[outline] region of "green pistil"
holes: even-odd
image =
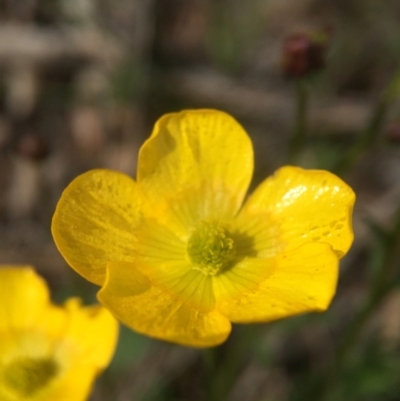
[[[11,389],[21,396],[28,398],[47,385],[56,375],[58,371],[58,367],[54,361],[50,359],[40,359],[22,358],[13,361],[6,366],[3,373],[3,379],[5,384]]]
[[[233,239],[229,237],[229,233],[223,226],[216,222],[204,220],[200,222],[198,226],[194,229],[188,241],[187,250],[189,258],[193,265],[193,269],[199,270],[206,275],[215,275],[219,273],[228,266],[235,256],[235,249]]]

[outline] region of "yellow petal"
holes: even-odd
[[[236,221],[235,226],[244,235],[252,239],[256,253],[263,252],[263,248],[267,253],[279,253],[283,249],[293,249],[307,242],[324,242],[329,243],[340,258],[347,252],[353,241],[353,234],[351,217],[355,199],[355,195],[351,188],[336,176],[326,171],[314,170],[304,170],[300,168],[287,166],[277,171],[274,175],[263,182],[248,199]]]
[[[86,401],[88,398],[92,388],[96,375],[96,371],[91,367],[87,365],[73,366],[68,372],[65,373],[63,377],[52,385],[43,396],[38,399],[38,401]]]
[[[57,376],[36,393],[29,397],[29,400],[36,401],[87,401],[97,373],[91,366],[83,364],[72,366],[67,371],[61,370]],[[0,385],[0,396],[2,401],[21,401],[27,399],[24,397],[22,398],[14,392],[7,391],[7,388]]]
[[[39,383],[37,388],[33,387],[29,399],[41,401],[66,400],[82,401],[86,400],[95,376],[108,365],[113,354],[117,340],[118,324],[111,314],[101,306],[82,307],[78,299],[70,299],[63,308],[51,304],[46,283],[28,266],[0,266],[0,293],[4,300],[0,304],[0,400],[18,401],[25,398],[24,376],[18,381],[24,365],[29,367],[38,361],[47,361],[54,364],[55,370],[48,382]],[[5,372],[13,372],[6,379]]]
[[[110,362],[116,348],[118,333],[118,323],[111,314],[103,307],[99,305],[84,307],[78,298],[71,298],[66,303],[65,308],[69,318],[69,325],[56,348],[53,357],[60,363],[61,373],[57,380],[47,391],[45,401],[68,401],[72,400],[81,401],[86,400],[96,377]]]
[[[214,299],[210,278],[196,271],[186,269],[182,266],[178,266],[167,275],[157,272],[150,278],[141,273],[131,263],[111,263],[108,270],[107,282],[98,294],[99,299],[117,318],[137,332],[156,338],[194,347],[205,347],[217,345],[223,342],[229,334],[231,329],[230,322],[224,317],[213,309]]]
[[[138,165],[138,183],[149,201],[153,213],[156,213],[159,219],[178,234],[183,235],[201,219],[209,219],[228,220],[235,215],[241,204],[251,179],[253,167],[253,152],[251,143],[245,131],[232,117],[222,112],[213,110],[195,110],[165,115],[156,123],[153,133],[140,150]]]
[[[104,307],[97,305],[85,307],[81,306],[80,300],[76,298],[72,298],[67,301],[65,307],[70,319],[68,328],[64,334],[62,343],[57,350],[57,354],[59,358],[72,359],[75,366],[82,364],[93,366],[96,372],[108,365],[114,353],[118,337],[118,324],[114,317]]]
[[[338,274],[338,258],[328,244],[318,243],[308,243],[296,249],[274,258],[266,259],[251,259],[242,261],[230,271],[217,277],[214,283],[214,287],[217,304],[216,308],[233,322],[241,323],[270,321],[310,311],[323,311],[328,307],[335,292]]]
[[[7,332],[0,332],[0,400],[5,401],[18,401],[28,399],[26,397],[28,389],[26,385],[31,385],[33,393],[30,395],[29,400],[52,401],[59,398],[52,398],[53,392],[57,390],[64,377],[65,371],[62,361],[57,360],[54,356],[54,350],[58,350],[57,349],[67,326],[62,327],[65,330],[59,330],[58,336],[55,337],[49,334],[46,328],[50,328],[53,321],[46,321],[47,316],[43,316],[41,320],[37,321],[36,325],[24,330],[10,330]],[[48,376],[48,381],[41,382],[43,372],[36,370],[35,361],[47,361],[55,367],[54,373]],[[31,366],[31,369],[21,376],[22,371],[21,368],[25,365],[27,367]],[[33,382],[26,381],[26,374],[30,375]],[[35,378],[39,380],[35,386]],[[62,314],[66,317],[65,313]]]
[[[150,266],[150,270],[154,270],[161,269],[164,262],[184,261],[186,257],[186,244],[181,240],[167,227],[160,225],[157,220],[147,218],[136,228],[135,233],[136,239],[134,247],[135,249],[135,261],[142,266],[146,265]]]
[[[8,266],[4,265],[0,267],[0,332],[16,332],[34,329],[38,331],[38,325],[41,332],[46,332],[49,337],[54,338],[63,328],[65,324],[65,319],[64,312],[59,308],[52,306],[49,301],[49,295],[47,286],[44,280],[39,276],[35,272],[30,266]]]
[[[78,177],[70,183],[63,193],[55,212],[52,223],[52,233],[57,247],[70,266],[85,278],[94,283],[100,285],[104,282],[107,263],[111,261],[131,261],[134,239],[134,229],[140,218],[140,199],[136,183],[126,175],[116,172],[105,170],[92,170]]]

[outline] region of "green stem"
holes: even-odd
[[[342,175],[351,169],[358,161],[366,150],[372,147],[372,146],[377,140],[382,129],[389,107],[397,98],[400,92],[400,69],[399,69],[392,80],[382,94],[380,100],[379,100],[365,129],[352,146],[339,161],[335,169],[334,169],[337,174]]]
[[[205,349],[202,353],[204,369],[205,385],[206,399],[210,401],[219,401],[219,394],[220,392],[216,385],[216,381],[215,379],[217,371],[217,348],[213,348]]]
[[[207,401],[224,401],[228,396],[237,379],[238,373],[243,365],[244,359],[247,359],[253,344],[258,340],[262,332],[259,327],[245,326],[237,326],[228,343],[224,345],[225,348],[221,354],[219,347],[204,350],[203,356],[204,360],[206,397]]]
[[[347,335],[338,350],[337,357],[340,365],[340,361],[345,359],[350,349],[351,349],[362,330],[365,324],[375,309],[380,303],[391,288],[392,271],[396,261],[400,243],[400,207],[397,212],[395,223],[387,240],[385,255],[380,268],[376,277],[373,279],[372,286],[367,302],[354,321]]]
[[[307,84],[304,79],[298,79],[296,82],[296,106],[295,127],[294,134],[289,145],[289,155],[288,159],[289,163],[295,163],[301,150],[302,150],[305,140],[307,132],[307,118],[308,100],[309,94]]]
[[[373,313],[391,289],[392,285],[391,281],[393,276],[392,271],[398,258],[400,247],[400,207],[399,207],[394,225],[387,240],[385,255],[377,275],[373,281],[371,290],[367,299],[364,305],[354,319],[345,336],[338,348],[336,354],[336,358],[333,365],[323,381],[322,385],[314,396],[313,401],[321,401],[327,398],[329,390],[334,385],[353,350],[358,338],[360,337],[366,325]]]

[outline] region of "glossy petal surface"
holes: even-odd
[[[239,323],[273,320],[309,311],[321,311],[327,308],[335,292],[339,259],[347,252],[353,240],[351,215],[355,197],[353,192],[341,179],[328,172],[286,166],[261,184],[242,206],[253,170],[253,154],[251,142],[241,126],[225,113],[213,110],[190,110],[163,116],[156,124],[151,136],[142,147],[139,154],[137,184],[125,176],[108,171],[90,172],[76,179],[63,194],[53,221],[53,233],[58,247],[65,258],[84,277],[102,286],[98,298],[115,316],[134,330],[152,337],[195,347],[213,346],[225,341],[231,329],[231,321]]]
[[[275,258],[250,260],[237,265],[229,273],[218,278],[215,282],[215,292],[217,300],[217,309],[227,316],[232,322],[241,323],[268,321],[290,316],[309,311],[323,311],[328,307],[335,292],[338,274],[338,261],[337,257],[329,245],[320,243],[309,243]]]
[[[141,199],[135,182],[126,175],[116,172],[105,170],[92,170],[78,177],[70,183],[63,193],[54,215],[52,225],[52,231],[54,239],[58,248],[71,267],[88,280],[99,285],[104,282],[106,265],[111,261],[131,261],[134,239],[134,229],[140,219],[140,207]]]
[[[271,237],[275,241],[277,250],[284,249],[293,249],[308,242],[325,242],[331,245],[339,257],[343,256],[348,250],[353,240],[353,233],[351,223],[352,211],[355,199],[354,192],[344,182],[334,175],[326,171],[316,170],[304,170],[300,168],[288,166],[280,169],[271,177],[265,180],[251,195],[237,219],[236,225],[251,237],[252,233],[245,227],[257,225],[264,235],[264,239],[253,235],[255,242],[264,242],[259,247],[268,246],[265,240],[265,227],[261,227],[259,221],[262,217],[266,225],[270,226]]]
[[[153,133],[140,150],[138,165],[138,182],[156,215],[179,235],[185,236],[190,228],[199,220],[206,218],[228,220],[235,215],[241,204],[251,179],[253,168],[253,152],[251,142],[242,127],[231,117],[225,113],[213,110],[198,110],[165,115],[156,123]]]
[[[231,331],[231,324],[227,319],[214,309],[214,298],[211,279],[198,272],[185,269],[185,266],[171,266],[171,271],[169,275],[163,274],[156,275],[150,278],[139,272],[135,265],[127,263],[112,263],[108,270],[109,275],[104,287],[98,294],[99,300],[107,307],[111,309],[116,317],[136,331],[157,338],[195,347],[205,347],[217,345],[225,340]]]

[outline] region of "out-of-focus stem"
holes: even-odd
[[[204,370],[203,374],[204,376],[206,399],[212,401],[219,401],[219,388],[217,388],[215,378],[217,370],[217,348],[210,348],[202,351],[203,362]]]
[[[242,326],[237,328],[236,332],[229,341],[228,347],[221,353],[219,347],[207,349],[203,351],[205,380],[206,397],[207,401],[223,401],[227,398],[237,379],[238,374],[252,347],[252,345],[258,341],[263,332],[260,328],[248,326]]]
[[[355,317],[348,329],[343,340],[339,346],[336,353],[336,358],[330,370],[326,376],[319,390],[314,396],[313,401],[321,401],[325,400],[329,393],[330,388],[334,385],[347,361],[357,341],[371,316],[382,301],[392,288],[393,270],[400,251],[400,206],[396,215],[395,222],[387,238],[385,254],[376,277],[373,279],[370,291],[364,305]]]
[[[305,79],[298,78],[296,81],[296,105],[295,126],[295,130],[289,145],[289,153],[288,160],[291,164],[295,162],[299,154],[303,147],[307,132],[307,128],[308,94],[309,96],[308,89]]]
[[[380,99],[377,104],[366,127],[362,133],[357,139],[351,148],[344,155],[339,161],[335,169],[334,169],[337,174],[342,175],[351,169],[358,161],[364,152],[372,146],[378,139],[388,111],[389,107],[399,95],[400,91],[400,69],[399,69],[392,80],[382,94]]]

